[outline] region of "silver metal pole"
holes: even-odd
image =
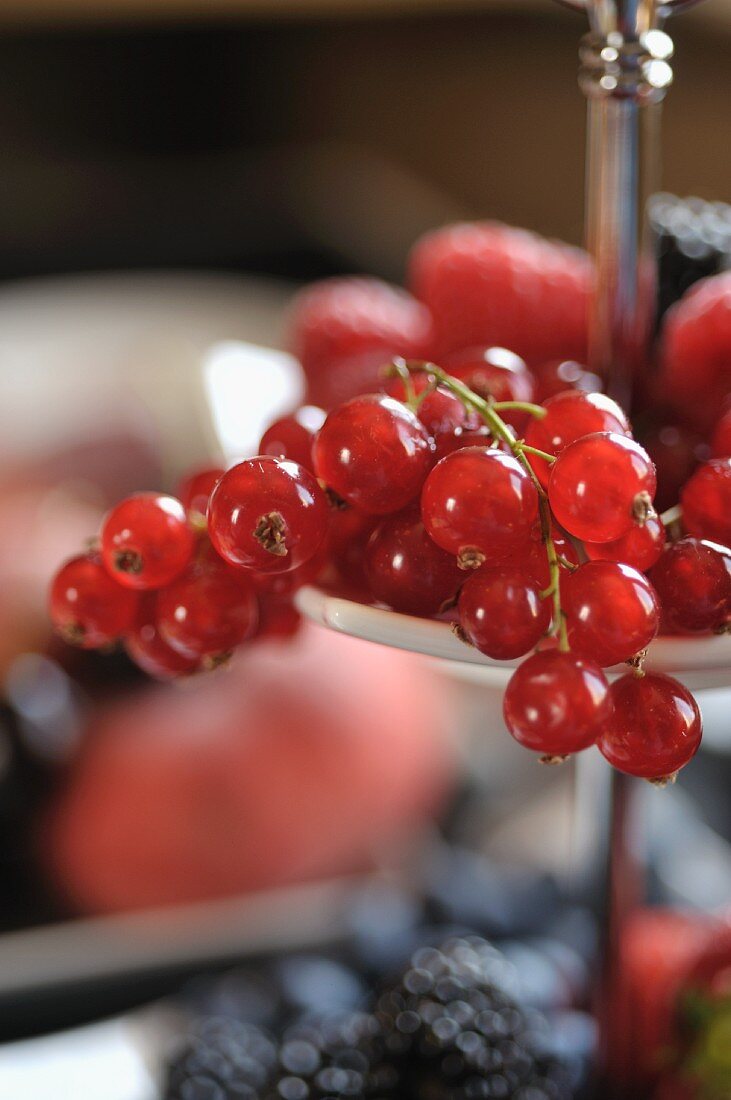
[[[590,29],[580,46],[580,86],[588,100],[585,237],[595,265],[595,283],[588,316],[589,366],[606,379],[608,392],[630,408],[636,379],[650,364],[656,305],[656,266],[645,215],[647,199],[658,186],[660,171],[660,107],[672,80],[673,42],[663,30],[665,17],[699,0],[558,0],[566,6],[587,13]],[[599,1008],[602,1064],[601,1073],[612,1096],[612,1028],[611,1009],[619,978],[619,948],[623,926],[629,914],[644,900],[644,835],[640,815],[643,790],[639,782],[589,759],[577,761],[578,811],[590,786],[593,811],[594,858],[605,868],[600,910],[604,921],[604,959]]]

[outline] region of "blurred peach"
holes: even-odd
[[[308,626],[292,645],[258,644],[240,656],[228,670],[188,682],[187,687],[165,686],[108,706],[93,719],[82,754],[44,829],[42,856],[69,900],[85,911],[111,911],[199,900],[354,870],[371,863],[376,850],[399,843],[437,808],[449,788],[454,760],[449,736],[444,682],[419,659]]]

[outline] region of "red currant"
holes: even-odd
[[[447,373],[463,382],[477,394],[496,402],[511,401],[531,402],[534,396],[535,381],[524,360],[504,347],[471,347],[447,356],[443,361],[443,368]],[[501,414],[504,420],[520,431],[525,427],[530,415],[520,410],[506,410]]]
[[[257,633],[257,640],[270,639],[279,641],[291,639],[298,634],[302,626],[302,617],[291,601],[272,598],[268,598],[260,601],[259,627]]]
[[[292,414],[276,420],[265,432],[259,446],[258,453],[296,462],[309,470],[313,470],[312,448],[315,437],[324,422],[326,414],[320,407],[310,405],[301,407]]]
[[[700,461],[707,457],[707,448],[701,435],[688,427],[678,424],[666,424],[644,434],[642,442],[656,466],[657,485],[656,500],[656,509],[662,512],[678,503],[680,491]]]
[[[399,511],[417,496],[432,462],[433,447],[425,427],[406,406],[383,394],[369,394],[349,400],[329,414],[314,444],[313,453],[317,475],[339,496],[362,511],[378,515]]]
[[[156,593],[145,594],[134,628],[126,634],[124,642],[126,651],[132,660],[147,674],[158,679],[170,679],[195,672],[199,666],[198,658],[185,656],[175,650],[162,638],[156,623]]]
[[[117,584],[109,575],[96,553],[72,558],[63,565],[53,578],[49,596],[49,612],[54,626],[66,641],[85,649],[93,649],[112,643],[133,625],[137,611],[138,597],[136,593]]]
[[[253,586],[244,574],[236,575],[222,562],[217,565],[209,563],[192,565],[180,578],[158,593],[156,608],[156,625],[163,640],[180,654],[191,659],[217,663],[255,632],[258,620],[258,608]]]
[[[261,456],[244,461],[228,470],[218,483],[210,499],[208,515],[208,526],[211,542],[222,558],[230,564],[263,572],[285,572],[296,568],[311,558],[317,552],[327,532],[329,508],[325,495],[312,474],[297,463],[268,456]]]
[[[524,655],[535,646],[551,625],[551,602],[541,598],[539,583],[527,578],[522,572],[494,570],[485,567],[472,574],[461,589],[459,600],[459,617],[461,626],[468,639],[477,649],[496,660],[510,660]]]
[[[454,598],[463,579],[454,557],[435,544],[425,531],[418,508],[411,507],[407,511],[385,518],[372,534],[365,552],[365,570],[370,590],[375,599],[398,611],[416,615],[433,615],[447,602]]]
[[[422,517],[426,530],[435,542],[450,553],[457,555],[461,568],[474,568],[485,562],[499,564],[527,542],[538,510],[538,495],[535,485],[524,468],[513,456],[494,449],[474,447],[455,452],[440,461],[426,479],[422,495]]]
[[[515,566],[524,575],[537,583],[542,590],[550,585],[550,572],[546,546],[543,540],[540,520],[536,520],[531,529],[529,539],[511,557],[511,566]],[[551,534],[556,553],[572,565],[579,565],[578,554],[573,544],[569,541],[552,526]]]
[[[631,566],[607,561],[590,561],[561,580],[561,600],[567,623],[569,641],[572,651],[605,667],[627,661],[648,646],[657,633],[659,625],[659,609],[654,590],[645,576]]]
[[[367,581],[365,571],[365,550],[370,537],[379,522],[378,517],[366,514],[353,507],[347,506],[342,509],[337,508],[333,511],[327,541],[327,550],[331,572],[335,574],[330,579],[335,588],[340,589],[344,587],[352,591],[354,595],[360,595],[367,599]]]
[[[209,499],[214,487],[225,471],[220,467],[207,467],[193,472],[184,478],[179,484],[176,491],[176,496],[181,502],[192,525],[198,528],[205,527]]]
[[[731,456],[731,410],[729,410],[717,421],[713,434],[711,444],[711,455],[714,457],[727,457]]]
[[[644,674],[629,673],[613,683],[610,689],[612,710],[604,725],[598,744],[601,753],[618,770],[634,776],[650,779],[670,778],[695,755],[701,742],[702,724],[700,712],[692,694],[677,680],[659,673],[648,672]]]
[[[479,446],[481,447],[490,446],[493,442],[492,434],[485,424],[473,427],[467,426],[457,427],[453,431],[441,433],[435,437],[435,457],[437,461],[456,451],[469,447]]]
[[[634,525],[629,531],[612,542],[595,544],[587,542],[584,546],[587,556],[591,559],[625,563],[642,572],[646,572],[656,563],[663,551],[666,538],[664,524],[658,516],[649,516],[642,526]]]
[[[438,386],[420,400],[415,414],[436,442],[444,435],[451,436],[456,430],[466,425],[478,427],[479,422],[475,415],[468,413],[463,403],[458,397],[443,386]],[[399,377],[388,380],[385,387],[388,395],[401,402],[406,402],[406,386],[403,380]],[[412,376],[413,391],[418,397],[431,385],[428,373],[419,373]]]
[[[514,738],[525,747],[550,757],[568,755],[587,748],[596,742],[603,722],[609,713],[609,685],[600,668],[592,662],[555,649],[546,649],[532,655],[521,664],[509,681],[504,698],[504,716],[507,727]]]
[[[684,526],[689,534],[725,545],[731,544],[731,457],[712,459],[699,467],[681,491],[680,498]]]
[[[555,396],[568,390],[578,390],[588,393],[600,392],[602,387],[602,381],[600,377],[590,372],[582,365],[572,360],[563,360],[559,359],[548,361],[533,371],[536,381],[536,392],[533,399],[542,404]]]
[[[182,504],[177,498],[152,492],[141,492],[124,499],[108,513],[103,523],[101,534],[101,548],[104,564],[112,576],[127,587],[144,590],[162,587],[181,573],[191,559],[195,545],[195,539]]]
[[[620,406],[605,394],[570,390],[558,394],[545,402],[546,415],[540,419],[532,417],[525,436],[526,444],[555,456],[562,452],[566,446],[586,435],[599,432],[613,432],[623,435],[630,434],[630,427],[626,416]],[[551,467],[546,461],[537,456],[528,455],[530,463],[544,487],[548,484]]]
[[[681,632],[704,632],[722,629],[731,618],[731,550],[726,547],[693,538],[686,537],[668,546],[648,575],[661,601],[663,620],[672,628]]]
[[[580,438],[563,449],[553,463],[548,488],[549,501],[556,520],[571,534],[584,541],[608,542],[623,536],[636,523],[642,523],[652,512],[652,502],[656,486],[654,466],[644,449],[629,437],[615,433],[595,433]]]

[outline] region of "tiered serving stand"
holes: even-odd
[[[660,160],[659,131],[661,104],[672,81],[673,42],[664,29],[667,18],[699,0],[556,0],[588,17],[590,31],[581,39],[579,84],[588,101],[586,200],[586,244],[596,264],[596,280],[589,318],[589,367],[607,378],[609,391],[624,405],[630,405],[640,373],[652,369],[652,339],[655,327],[656,267],[645,216],[647,199],[658,188]],[[611,1079],[611,1014],[606,1010],[619,977],[618,946],[622,923],[643,897],[642,833],[639,817],[640,803],[647,785],[619,774],[590,752],[577,760],[577,807],[591,807],[592,821],[577,811],[575,828],[591,831],[593,866],[604,868],[604,888],[598,903],[605,933],[599,1014],[606,1092],[618,1095]],[[447,661],[454,673],[485,685],[487,707],[499,708],[501,694],[512,672],[511,664],[493,662],[453,637],[448,624],[418,619],[355,603],[311,587],[299,593],[299,606],[306,616],[333,630]],[[731,686],[731,637],[689,639],[660,637],[650,648],[647,666],[673,674],[694,690]]]

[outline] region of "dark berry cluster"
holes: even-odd
[[[551,1050],[548,1020],[539,1010],[521,1006],[514,995],[515,973],[508,961],[481,936],[450,939],[439,948],[418,948],[404,971],[375,996],[368,1010],[347,1010],[334,1015],[304,1013],[275,1037],[260,1027],[221,1017],[206,1018],[195,1025],[173,1056],[167,1068],[164,1100],[439,1100],[477,1100],[499,1096],[508,1100],[572,1100],[577,1073]]]

